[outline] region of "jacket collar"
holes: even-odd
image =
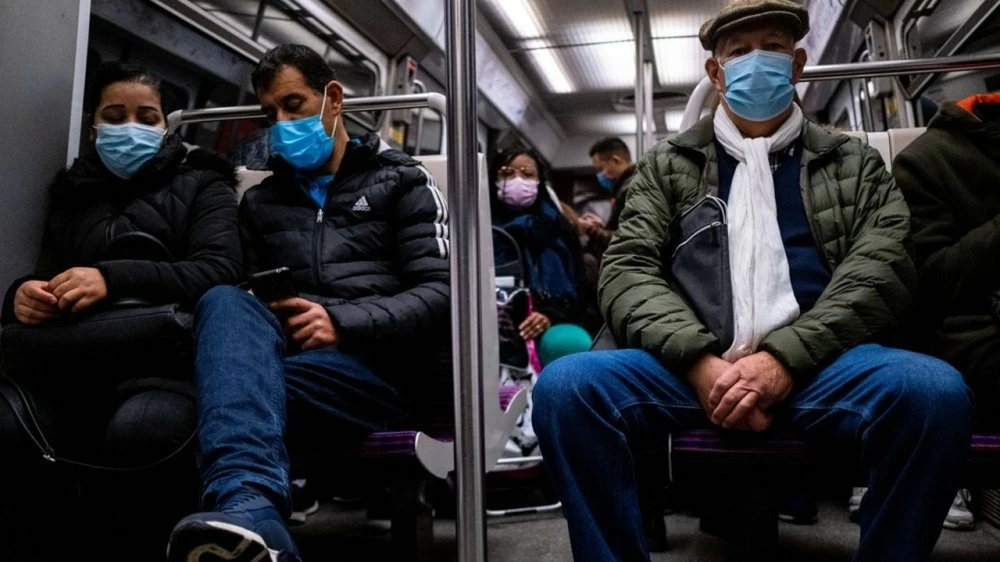
[[[976,109],[980,106],[995,105],[1000,105],[1000,92],[995,93],[974,95],[964,99],[956,103],[958,107],[975,116],[979,119]]]
[[[1000,119],[991,119],[993,113],[1000,109],[1000,93],[995,94],[975,95],[955,103],[948,102],[941,105],[938,112],[928,125],[929,128],[958,130],[967,135],[982,136],[996,138],[1000,132]],[[982,141],[992,143],[992,139]]]
[[[620,196],[623,191],[626,187],[636,171],[636,165],[633,163],[627,168],[623,174],[617,181],[613,191],[616,196]]]
[[[803,123],[803,128],[800,138],[804,149],[803,162],[825,156],[849,140],[848,136],[828,131],[806,119]],[[715,146],[714,114],[705,117],[688,130],[667,141],[679,149],[693,151],[701,154],[703,158],[708,159]]]

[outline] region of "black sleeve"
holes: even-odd
[[[239,206],[238,220],[243,259],[243,268],[246,275],[248,276],[260,270],[259,260],[252,241],[256,239],[252,229],[252,213],[250,210],[250,197],[244,196]]]
[[[137,297],[160,303],[171,302],[192,305],[211,287],[222,284],[234,284],[240,281],[242,270],[242,255],[237,224],[237,211],[234,187],[213,173],[214,178],[200,190],[189,211],[187,232],[188,252],[182,261],[164,262],[144,260],[113,260],[95,264],[105,277],[110,297],[122,296]]]
[[[399,270],[405,289],[398,294],[338,303],[327,306],[327,310],[345,346],[368,346],[381,338],[396,338],[425,339],[439,333],[447,326],[450,310],[448,211],[443,197],[429,173],[418,167],[401,167],[401,193],[392,220],[399,252]]]
[[[914,150],[912,144],[910,149],[901,152],[894,162],[893,173],[910,209],[913,241],[921,280],[921,292],[928,297],[921,300],[922,305],[945,310],[971,295],[984,294],[1000,287],[1000,260],[988,258],[1000,254],[1000,215],[977,227],[964,232],[959,226],[947,194],[966,195],[960,185],[948,184],[948,175],[940,169],[945,167],[942,159],[929,156],[929,151]]]

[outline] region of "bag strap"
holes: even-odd
[[[81,468],[121,473],[148,470],[164,464],[179,455],[195,440],[197,433],[197,428],[184,440],[178,448],[167,455],[151,463],[130,467],[111,467],[77,461],[58,455],[46,438],[36,417],[31,403],[24,391],[14,380],[5,374],[0,373],[0,394],[10,406],[17,420],[31,440],[41,453],[43,459],[51,463],[61,463]],[[187,395],[186,393],[170,389],[163,389],[172,392]]]

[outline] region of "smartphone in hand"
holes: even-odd
[[[253,291],[254,295],[264,302],[271,302],[298,296],[297,290],[295,288],[291,278],[291,272],[288,266],[260,272],[251,275],[248,281],[249,288]]]

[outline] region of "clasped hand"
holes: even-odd
[[[695,389],[704,410],[712,422],[725,428],[761,431],[769,429],[773,418],[768,409],[786,399],[792,391],[793,381],[787,369],[772,355],[766,352],[757,352],[732,363],[708,354],[697,362],[691,370],[689,379]]]
[[[24,324],[37,325],[52,320],[62,312],[78,313],[107,298],[108,290],[104,277],[98,269],[87,267],[74,267],[56,276],[51,281],[33,280],[24,282],[17,289],[14,300],[14,312],[17,319]]]

